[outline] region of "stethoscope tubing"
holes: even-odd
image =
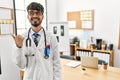
[[[45,44],[45,54],[44,58],[47,59],[49,58],[49,55],[47,53],[47,47],[46,49],[47,46],[46,41],[47,43],[46,38],[46,34],[44,28],[42,27],[44,34],[44,38],[45,42],[44,40]]]
[[[49,55],[48,55],[46,47],[47,47],[46,44],[47,46],[46,42],[47,44],[46,38],[46,34],[44,28],[42,27],[44,35],[44,39],[45,47],[45,54],[44,58],[47,59],[49,58]],[[31,39],[29,33],[30,35],[31,28],[30,26],[28,33],[28,36],[26,40],[26,47],[31,47]],[[33,55],[28,54],[27,56],[26,54],[26,57],[31,56],[36,56],[32,54]]]

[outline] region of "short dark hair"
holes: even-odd
[[[40,5],[42,4],[35,2],[30,3],[27,7],[27,11],[32,10],[34,10],[41,11],[43,15],[44,12],[44,8],[43,5]]]

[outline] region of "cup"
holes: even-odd
[[[86,74],[86,68],[82,68],[82,73],[85,74]]]
[[[76,60],[80,61],[81,60],[80,56],[76,56]]]
[[[107,70],[108,64],[109,63],[104,63],[103,65],[103,69],[106,70]]]
[[[61,56],[62,54],[63,56],[63,52],[59,52]]]
[[[105,50],[106,45],[104,44],[102,44],[101,47],[102,50]]]
[[[95,44],[91,44],[91,49],[95,49]]]

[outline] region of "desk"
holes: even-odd
[[[108,70],[104,71],[106,70],[103,70],[102,66],[98,69],[86,68],[86,74],[83,74],[81,70],[81,66],[75,67],[77,68],[72,68],[64,65],[70,61],[70,60],[65,59],[61,59],[62,69],[62,80],[120,80],[120,68],[110,67],[109,65]]]
[[[83,74],[81,70],[83,69],[81,68],[83,67],[79,66],[75,68],[72,68],[65,65],[66,64],[71,61],[73,60],[61,59],[62,73],[62,80],[120,80],[120,68],[111,67],[109,66],[107,70],[103,70],[103,69],[102,65],[99,69],[86,68],[86,74]],[[21,75],[20,73],[21,77],[22,75],[21,80],[23,80],[22,77],[23,79],[24,70],[22,70],[20,71]]]

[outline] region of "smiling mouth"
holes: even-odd
[[[40,20],[37,19],[32,19],[32,21],[34,21],[35,22]]]
[[[32,20],[36,21],[41,19],[37,18],[32,18],[31,20]]]

